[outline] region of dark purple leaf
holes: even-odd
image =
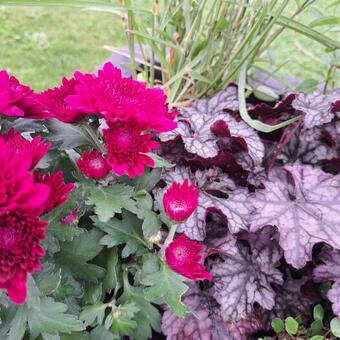
[[[228,176],[217,169],[211,169],[207,171],[198,171],[193,175],[188,168],[182,167],[178,167],[165,172],[163,178],[169,186],[174,181],[182,183],[187,177],[191,182],[196,184],[200,191],[198,206],[195,212],[191,215],[187,221],[178,226],[178,232],[185,233],[189,238],[200,241],[204,240],[206,233],[206,218],[209,212],[216,213],[224,217],[228,222],[228,227],[231,232],[234,233],[247,229],[247,222],[250,212],[250,206],[247,201],[249,195],[248,190],[244,188],[236,187],[234,183]]]
[[[222,251],[222,261],[215,261],[212,266],[211,272],[213,276],[213,294],[217,301],[221,306],[222,317],[226,321],[235,321],[246,319],[253,313],[254,303],[257,303],[265,309],[271,310],[274,306],[275,300],[275,293],[271,285],[273,283],[281,285],[283,281],[281,272],[277,269],[281,255],[280,249],[276,241],[276,237],[272,228],[265,228],[256,234],[248,236],[249,247],[243,245],[237,242],[231,234],[223,239],[220,238],[215,240],[215,247]]]
[[[334,117],[334,113],[332,111],[332,102],[336,101],[336,97],[340,98],[336,92],[332,95],[323,94],[318,91],[315,91],[309,94],[299,93],[296,97],[292,103],[293,107],[304,114],[304,126],[308,129],[318,126],[320,126],[331,121]]]
[[[329,299],[332,303],[332,307],[335,314],[340,318],[340,251],[332,251],[328,248],[320,257],[324,264],[316,267],[313,273],[314,278],[316,282],[331,281],[333,282],[331,289],[328,291],[327,295]]]
[[[247,151],[256,165],[261,163],[264,153],[264,147],[256,131],[250,127],[243,121],[238,121],[229,113],[222,110],[238,110],[237,91],[234,86],[229,86],[226,90],[209,99],[204,99],[196,100],[192,105],[181,108],[178,117],[177,115],[178,128],[170,133],[164,133],[160,135],[161,142],[168,142],[180,137],[182,139],[187,151],[203,158],[211,158],[216,157],[222,148],[229,147],[235,142],[239,144],[241,148]]]
[[[256,210],[250,220],[251,230],[255,231],[267,225],[272,225],[278,227],[280,234],[280,244],[284,250],[286,261],[296,268],[302,268],[310,260],[313,245],[319,242],[325,242],[336,248],[340,248],[340,176],[335,176],[326,173],[319,169],[306,165],[295,164],[291,166],[286,166],[282,171],[273,171],[269,181],[265,182],[265,190],[258,190],[249,201]]]
[[[258,119],[264,122],[271,123],[276,123],[280,120],[290,117],[291,119],[291,115],[294,111],[294,108],[292,107],[292,103],[296,96],[296,93],[288,93],[279,101],[272,107],[265,103],[261,103],[257,104],[249,109],[249,113],[254,119]],[[289,116],[284,116],[287,115]]]
[[[192,286],[184,298],[184,303],[193,310],[193,313],[188,314],[183,318],[176,317],[168,308],[164,313],[162,320],[162,331],[166,336],[168,340],[190,340],[194,339],[207,340],[247,340],[249,335],[262,328],[259,320],[255,317],[250,317],[250,320],[241,320],[235,323],[230,323],[224,322],[221,316],[219,306],[215,299],[210,296],[207,292],[201,290],[196,286]]]
[[[338,100],[337,100],[333,103],[332,104],[332,111],[333,113],[337,113],[339,115],[337,115],[339,118],[340,108],[340,99]]]

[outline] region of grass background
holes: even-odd
[[[16,76],[23,82],[39,90],[59,84],[61,76],[71,76],[74,70],[81,70],[85,72],[90,72],[96,69],[106,59],[110,57],[110,52],[104,50],[103,45],[122,46],[125,42],[125,34],[119,18],[113,14],[99,12],[79,11],[79,9],[54,7],[50,8],[30,7],[2,7],[0,2],[0,69],[6,69]],[[340,55],[326,53],[324,47],[296,33],[286,30],[267,52],[263,57],[262,67],[269,69],[277,75],[288,75],[297,77],[307,80],[311,79],[317,82],[322,82],[325,78],[330,64],[335,63],[337,56],[339,64]],[[299,18],[303,23],[307,24],[324,15],[335,15],[340,13],[340,4],[331,6],[335,0],[317,0],[313,6]],[[334,39],[339,40],[340,28],[335,26],[324,26],[316,28]],[[291,11],[295,5],[295,0],[292,0]],[[340,81],[339,71],[335,81]],[[146,0],[138,0],[139,3]]]

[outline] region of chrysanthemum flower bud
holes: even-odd
[[[189,185],[187,178],[182,184],[175,182],[170,187],[163,196],[163,203],[164,209],[169,218],[173,221],[178,222],[182,222],[188,219],[198,206],[199,191],[193,184]]]

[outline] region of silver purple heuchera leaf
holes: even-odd
[[[235,323],[224,322],[221,316],[219,306],[215,299],[207,292],[200,290],[197,285],[192,285],[185,296],[183,302],[194,311],[188,314],[183,318],[176,317],[169,309],[165,310],[162,320],[162,331],[166,336],[168,340],[190,340],[194,339],[209,340],[247,340],[249,335],[262,328],[261,324],[255,316],[251,316],[248,320],[241,320]]]
[[[200,241],[204,240],[206,233],[206,218],[209,212],[219,214],[227,220],[229,230],[234,233],[247,229],[247,222],[251,211],[247,202],[249,194],[246,188],[236,187],[232,180],[228,176],[217,169],[212,169],[204,172],[198,171],[193,175],[187,167],[178,167],[164,172],[163,178],[169,187],[174,181],[181,183],[186,179],[195,184],[200,191],[199,195],[198,206],[192,215],[184,222],[178,225],[177,232],[184,233],[191,239]]]
[[[249,247],[235,241],[232,235],[229,234],[224,240],[217,239],[214,248],[220,249],[222,261],[215,261],[212,265],[211,272],[213,276],[214,285],[212,289],[213,295],[221,307],[221,311],[224,321],[238,321],[244,319],[248,319],[254,310],[254,304],[257,303],[262,307],[269,310],[273,308],[275,303],[275,293],[271,285],[276,284],[281,285],[283,282],[282,273],[276,268],[279,264],[281,256],[281,252],[271,228],[265,228],[255,235],[251,235],[248,239]]]
[[[229,86],[226,90],[219,93],[215,96],[211,98],[207,98],[194,101],[191,105],[181,108],[177,117],[178,127],[172,132],[160,134],[160,138],[162,142],[169,142],[181,137],[187,151],[206,159],[216,157],[221,149],[220,145],[228,145],[234,142],[239,143],[249,154],[256,165],[260,164],[264,155],[264,147],[256,131],[250,127],[243,121],[238,121],[229,113],[222,111],[227,110],[233,111],[238,110],[237,89],[233,86]]]
[[[296,110],[301,111],[304,115],[304,126],[308,129],[325,124],[329,122],[333,119],[335,115],[332,111],[332,103],[339,99],[340,99],[340,94],[335,91],[334,94],[323,94],[317,90],[309,94],[300,93],[296,95],[295,99],[293,100],[292,105]]]
[[[270,330],[271,328],[271,321],[275,318],[279,318],[284,319],[289,316],[296,317],[302,317],[304,321],[309,319],[312,311],[311,307],[319,301],[314,297],[316,296],[305,294],[303,287],[309,279],[306,276],[299,279],[293,279],[292,277],[288,276],[283,285],[276,288],[275,306],[271,311],[265,310],[257,311],[257,314],[261,316],[261,319],[265,327],[263,328]]]
[[[334,176],[312,166],[296,163],[279,170],[271,172],[270,180],[264,183],[266,189],[257,191],[250,199],[250,203],[255,210],[250,219],[250,231],[255,231],[267,225],[272,225],[278,228],[280,235],[280,244],[283,249],[286,261],[300,270],[310,259],[313,245],[319,242],[324,242],[336,248],[340,248],[340,176]]]
[[[313,276],[316,282],[331,281],[333,282],[331,289],[328,291],[327,295],[329,299],[332,303],[333,312],[340,318],[340,251],[330,250],[332,249],[328,249],[324,251],[320,257],[324,264],[320,265],[314,269]]]
[[[282,153],[277,157],[285,162],[294,162],[299,160],[303,163],[310,164],[316,164],[320,161],[330,159],[337,156],[337,149],[327,143],[323,141],[323,133],[324,129],[316,128],[296,132],[292,137],[290,141],[287,145],[282,151]]]
[[[251,185],[256,186],[254,187],[259,187],[262,183],[267,177],[265,170],[261,165],[257,165],[255,166],[253,161],[249,155],[245,152],[240,152],[235,155],[235,159],[237,163],[238,164],[246,171],[248,172],[247,178],[247,182]]]

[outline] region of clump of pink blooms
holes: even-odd
[[[212,278],[211,274],[205,270],[203,263],[205,256],[203,253],[204,249],[204,246],[196,242],[191,240],[183,233],[182,235],[170,243],[165,250],[165,261],[174,271],[189,279],[194,281],[201,280],[211,280]],[[163,204],[164,210],[170,220],[174,223],[179,223],[184,222],[194,213],[198,206],[199,196],[199,191],[194,184],[189,184],[188,178],[181,184],[174,181],[171,185],[165,192],[163,196]]]
[[[39,136],[29,141],[10,130],[5,134],[0,135],[0,148],[1,152],[0,163],[1,172],[0,177],[0,288],[5,289],[13,302],[20,304],[25,301],[27,293],[26,281],[28,273],[32,273],[41,268],[40,261],[45,252],[40,243],[45,237],[45,229],[48,223],[41,220],[41,216],[49,212],[67,200],[67,196],[73,188],[74,184],[65,184],[61,171],[54,174],[43,174],[34,168],[48,150],[49,144],[42,142]]]
[[[157,133],[170,131],[176,128],[175,118],[176,112],[169,109],[166,102],[167,98],[161,89],[147,87],[145,83],[122,77],[121,71],[108,62],[97,74],[84,74],[76,71],[72,79],[63,78],[61,86],[38,93],[23,85],[14,77],[4,71],[0,71],[0,116],[42,119],[56,119],[67,124],[88,124],[100,118],[105,127],[92,132],[96,138],[95,144],[99,149],[83,150],[76,163],[79,170],[87,177],[94,180],[103,180],[111,173],[118,176],[127,175],[131,178],[143,175],[146,167],[154,167],[155,163],[150,153],[159,147],[157,140]],[[5,289],[13,303],[24,303],[27,293],[26,283],[28,274],[40,269],[40,259],[44,254],[44,250],[40,242],[45,238],[45,230],[48,224],[40,217],[66,202],[74,184],[65,184],[62,172],[50,173],[43,173],[35,168],[51,147],[39,137],[26,139],[11,129],[0,136],[0,227],[0,288]],[[192,280],[211,279],[211,275],[205,271],[203,263],[203,246],[182,235],[170,243],[165,250],[165,262],[174,270]],[[163,204],[166,212],[171,220],[176,223],[185,221],[197,209],[199,190],[186,181],[182,184],[174,183],[163,196]],[[59,221],[63,224],[73,224],[79,219],[75,208]]]

